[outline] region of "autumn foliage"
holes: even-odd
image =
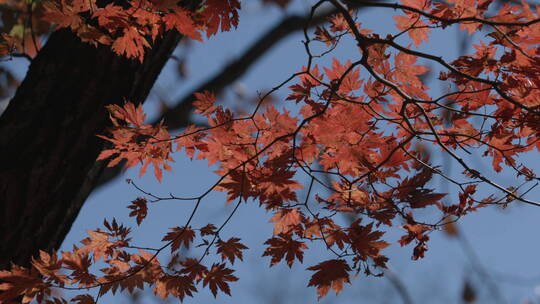
[[[133,185],[143,193],[127,207],[139,226],[151,210],[151,204],[169,199],[193,201],[193,212],[185,222],[164,232],[162,248],[141,248],[131,243],[131,229],[114,221],[104,221],[104,227],[93,231],[69,252],[42,252],[32,260],[31,270],[16,266],[0,272],[0,302],[9,302],[22,296],[22,302],[65,303],[54,289],[98,289],[94,295],[82,294],[71,300],[77,303],[94,303],[97,297],[110,292],[150,288],[161,298],[194,296],[202,288],[208,288],[215,297],[219,293],[231,294],[231,283],[239,280],[233,269],[248,249],[239,238],[221,232],[241,204],[257,204],[266,209],[274,226],[273,234],[262,238],[265,249],[262,255],[271,266],[281,263],[297,268],[308,251],[323,247],[332,256],[306,268],[313,273],[305,285],[315,287],[319,299],[332,290],[338,293],[361,271],[368,275],[380,275],[387,264],[385,231],[394,228],[403,232],[398,244],[411,246],[413,260],[425,256],[431,232],[487,205],[505,205],[515,200],[534,205],[539,204],[527,198],[530,182],[538,179],[534,171],[519,160],[522,154],[540,149],[540,92],[540,11],[525,4],[507,4],[497,9],[490,8],[491,0],[454,0],[442,2],[403,0],[398,5],[373,1],[348,1],[349,7],[337,0],[325,0],[312,5],[313,14],[325,3],[338,10],[325,24],[305,31],[306,63],[298,72],[262,97],[252,113],[238,114],[217,103],[213,92],[194,92],[196,112],[207,120],[206,126],[192,126],[177,134],[168,133],[165,121],[153,126],[146,123],[142,108],[127,101],[124,106],[108,106],[113,125],[108,134],[98,135],[111,145],[98,156],[112,167],[127,159],[126,167],[140,166],[141,176],[150,165],[156,178],[161,182],[164,170],[170,171],[174,153],[186,153],[189,157],[217,165],[218,181],[197,197],[154,196]],[[48,0],[39,4],[39,22],[58,28],[69,28],[83,40],[94,45],[108,45],[120,56],[142,61],[148,48],[168,30],[173,29],[197,41],[237,27],[240,4],[238,0],[209,0],[191,6],[187,1],[135,0],[103,5],[89,0]],[[474,52],[449,61],[419,49],[436,30],[445,30],[454,26],[470,33],[482,30],[488,34],[474,44]],[[226,221],[195,228],[191,220],[210,191],[223,191],[234,208]],[[355,8],[369,6],[399,12],[394,18],[397,32],[384,38],[355,19]],[[329,66],[317,64],[318,53],[312,50],[313,45],[331,50],[344,39],[352,39],[358,48],[358,58],[334,58]],[[466,158],[472,152],[490,160],[493,171],[512,170],[517,177],[513,187],[500,186]],[[461,168],[459,174],[448,175],[430,158],[429,149],[443,152]],[[437,79],[448,87],[447,93],[436,97],[426,85],[424,75],[434,69],[440,72]],[[436,175],[448,181],[460,192],[455,198],[434,190],[430,183]],[[4,36],[5,56],[16,51],[33,55],[21,46],[25,37]],[[286,100],[269,105],[262,102],[276,90],[288,90]],[[183,250],[198,246],[205,249],[200,258],[186,257]],[[439,215],[426,221],[418,211],[433,210]],[[168,262],[161,261],[158,254],[169,249],[173,258]],[[345,214],[354,218],[347,222],[338,217]]]

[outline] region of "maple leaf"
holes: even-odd
[[[144,125],[144,122],[146,118],[146,114],[144,112],[141,104],[135,105],[133,102],[126,101],[123,106],[115,105],[109,105],[105,107],[111,115],[111,119],[114,125],[117,126],[119,125],[118,120],[121,120],[140,128]]]
[[[301,223],[304,217],[302,213],[301,213],[297,207],[292,209],[279,209],[269,221],[274,222],[274,226],[273,235],[278,235],[282,233],[287,233],[296,226]]]
[[[244,170],[235,170],[230,172],[226,179],[219,184],[218,190],[223,191],[227,191],[227,203],[231,202],[242,195],[242,199],[246,199],[251,196],[255,196],[256,192],[249,190],[253,190],[252,185],[247,174],[245,174]]]
[[[114,127],[109,130],[112,134],[112,138],[100,135],[97,136],[113,143],[114,148],[102,151],[98,157],[98,160],[102,160],[112,158],[107,165],[111,167],[119,164],[122,159],[127,159],[126,167],[129,168],[142,163],[139,173],[141,176],[145,174],[148,166],[151,164],[154,168],[154,174],[158,181],[162,182],[162,170],[172,171],[171,166],[167,163],[175,161],[170,156],[172,149],[172,145],[170,141],[170,136],[166,129],[161,123],[156,126],[146,125],[144,123],[145,115],[140,104],[137,108],[132,103],[128,102],[122,107],[115,105],[111,105],[107,107],[109,111]],[[136,127],[126,126],[118,121],[123,121]]]
[[[111,45],[113,41],[111,37],[105,34],[100,30],[90,25],[86,24],[82,24],[76,31],[78,37],[84,42],[89,43],[96,47],[100,44],[107,45]]]
[[[98,19],[98,22],[100,26],[107,29],[110,33],[114,33],[117,29],[130,26],[129,17],[128,12],[121,7],[116,5],[113,3],[108,3],[104,8],[95,10],[93,13],[93,17]]]
[[[156,280],[152,278],[148,275],[151,273],[156,277],[160,277],[161,273],[156,272],[156,264],[153,260],[149,265],[149,258],[144,258],[138,255],[126,255],[122,261],[116,260],[109,260],[108,263],[115,266],[107,268],[99,269],[106,275],[97,279],[102,284],[98,294],[101,296],[111,291],[114,295],[118,290],[122,291],[127,289],[129,293],[133,293],[136,288],[143,289],[145,282],[152,283]],[[133,267],[127,262],[133,261],[140,265]],[[147,267],[142,268],[143,264]]]
[[[200,232],[201,236],[212,235],[214,235],[216,232],[217,227],[211,223],[207,225],[201,228],[200,227]]]
[[[413,250],[412,260],[416,260],[424,257],[424,253],[428,249],[426,244],[430,237],[425,233],[433,229],[425,225],[417,224],[407,224],[402,227],[407,230],[408,234],[401,237],[399,241],[400,245],[404,246],[410,243],[411,241],[416,240],[417,244]]]
[[[286,100],[294,100],[298,103],[299,101],[303,101],[313,103],[311,99],[311,90],[315,87],[320,85],[319,81],[322,81],[323,75],[321,74],[317,65],[316,65],[308,72],[306,67],[301,68],[303,73],[298,76],[300,80],[300,84],[296,84],[289,87],[293,93],[289,94]],[[307,114],[303,116],[308,116]]]
[[[318,264],[306,269],[313,271],[317,271],[312,276],[307,287],[314,286],[317,288],[318,300],[327,295],[330,289],[334,290],[336,294],[339,294],[343,288],[343,283],[350,283],[349,276],[350,267],[345,260],[339,259],[333,259]]]
[[[159,261],[156,256],[155,253],[151,253],[141,249],[139,249],[139,254],[135,254],[131,255],[131,261],[137,265],[131,269],[132,273],[133,272],[137,274],[131,277],[135,281],[132,283],[128,282],[124,283],[123,288],[127,287],[131,288],[131,290],[135,287],[142,289],[144,282],[149,283],[153,283],[155,279],[163,275],[163,271]]]
[[[154,293],[163,299],[167,299],[170,294],[178,298],[182,301],[186,296],[192,297],[194,292],[197,292],[197,289],[194,284],[193,279],[186,276],[179,276],[165,275],[157,281],[154,287]]]
[[[109,231],[109,235],[112,237],[121,239],[127,241],[129,240],[128,237],[131,231],[131,229],[124,226],[118,223],[114,217],[111,223],[105,219],[103,224],[105,228]]]
[[[423,88],[422,83],[418,76],[424,74],[429,71],[429,68],[419,65],[414,65],[418,59],[414,56],[410,55],[403,52],[399,52],[395,57],[395,70],[394,74],[397,80],[403,83],[409,83],[418,88]]]
[[[276,237],[267,240],[264,244],[269,245],[264,252],[262,256],[272,256],[270,266],[273,266],[281,261],[285,257],[288,266],[291,267],[296,257],[300,262],[303,262],[303,251],[309,247],[302,242],[298,241],[292,239],[290,234],[281,234]]]
[[[448,194],[440,193],[427,193],[432,190],[423,190],[425,191],[415,193],[415,195],[409,198],[409,200],[411,208],[423,208],[430,205],[436,205],[440,203],[438,202]]]
[[[328,19],[331,25],[331,31],[335,33],[343,31],[347,31],[349,30],[349,26],[345,18],[342,14],[335,14],[331,16]]]
[[[206,31],[208,37],[216,34],[221,24],[221,31],[229,31],[231,28],[231,26],[237,27],[238,23],[238,11],[240,8],[240,2],[237,0],[205,0],[205,9],[201,14],[204,21],[203,21],[207,28]]]
[[[410,203],[411,208],[423,208],[430,205],[438,205],[440,200],[446,196],[446,194],[438,193],[432,193],[433,190],[424,188],[427,182],[431,180],[433,173],[431,169],[424,168],[423,170],[411,178],[407,177],[397,186],[397,197],[401,200]]]
[[[218,263],[212,265],[211,269],[205,274],[203,281],[203,285],[204,287],[208,286],[214,296],[216,298],[218,289],[230,296],[230,288],[227,282],[233,282],[239,279],[233,275],[234,270],[225,267],[225,264],[216,264]]]
[[[228,259],[233,265],[236,257],[238,257],[241,261],[243,258],[242,251],[249,248],[239,242],[241,239],[232,237],[228,241],[224,242],[222,240],[218,240],[216,244],[218,248],[216,253],[221,254],[222,260]]]
[[[140,225],[143,220],[147,215],[148,208],[147,205],[147,199],[140,197],[132,201],[132,204],[127,207],[128,208],[132,210],[129,214],[130,217],[135,216],[136,218],[137,225]]]
[[[150,45],[146,39],[139,31],[137,27],[131,26],[123,29],[123,35],[115,40],[112,45],[113,51],[120,55],[124,55],[128,58],[137,58],[142,63],[144,58],[145,48],[150,48]]]
[[[187,249],[189,249],[190,245],[195,237],[195,232],[189,227],[174,227],[169,229],[173,231],[166,234],[162,241],[168,241],[172,244],[171,247],[171,252],[177,251],[183,243],[183,246]]]
[[[215,107],[214,105],[215,101],[215,94],[207,90],[199,93],[198,92],[194,93],[196,99],[193,103],[193,106],[196,108],[195,113],[201,114],[207,116],[213,114],[217,109],[216,105]]]
[[[175,142],[177,145],[177,150],[179,151],[183,148],[185,151],[186,155],[193,159],[197,150],[202,151],[208,151],[208,145],[202,141],[207,135],[203,132],[199,130],[201,129],[192,125],[187,127],[184,133],[178,136]]]
[[[347,94],[351,92],[359,89],[362,85],[363,81],[359,77],[360,69],[354,69],[348,72],[341,83],[338,92],[342,94]],[[352,63],[349,60],[342,65],[336,58],[333,58],[332,63],[332,68],[325,68],[326,74],[331,80],[336,81],[342,78],[346,71],[348,70]]]
[[[375,258],[379,256],[379,251],[389,246],[389,243],[379,240],[385,233],[381,231],[373,231],[373,222],[365,226],[360,225],[361,219],[358,219],[349,226],[348,231],[348,237],[350,241],[352,249],[358,254],[359,254],[362,260],[366,260],[368,256],[369,257]]]
[[[96,276],[90,272],[89,268],[92,265],[91,258],[86,254],[78,252],[62,252],[62,260],[67,269],[71,270],[70,276],[72,279],[73,283],[78,283],[80,287],[86,287],[91,286],[97,283]]]
[[[466,186],[463,192],[458,194],[459,200],[459,204],[449,205],[451,206],[438,205],[439,209],[441,209],[444,213],[457,216],[459,217],[473,211],[475,211],[479,208],[487,206],[486,204],[480,204],[474,205],[476,201],[472,196],[476,191],[477,184],[473,184]]]
[[[163,19],[166,25],[167,30],[174,28],[180,33],[190,38],[195,40],[202,41],[202,37],[194,21],[193,21],[191,12],[180,7],[176,7],[174,10],[174,13],[170,13],[164,16]]]
[[[337,42],[337,39],[328,32],[329,31],[325,28],[321,26],[317,26],[316,29],[315,33],[313,33],[317,36],[313,39],[323,42],[327,46],[331,46]]]
[[[44,1],[43,5],[44,9],[44,13],[42,19],[43,20],[48,22],[57,24],[60,27],[69,27],[76,30],[78,28],[83,24],[83,20],[78,14],[80,11],[77,10],[72,6],[65,0],[59,1]]]
[[[12,265],[10,270],[0,270],[0,303],[12,303],[22,296],[21,303],[30,303],[35,296],[46,291],[50,288],[50,285],[42,281],[42,280],[37,273],[16,265]]]
[[[180,264],[183,268],[180,271],[181,274],[185,274],[186,275],[190,278],[198,282],[202,280],[208,271],[206,266],[202,265],[197,259],[192,258],[188,258],[180,262]]]
[[[39,258],[32,257],[32,266],[46,279],[60,286],[64,286],[64,284],[69,283],[69,279],[65,275],[59,274],[62,267],[62,260],[59,260],[56,251],[49,255],[47,252],[40,250]]]
[[[324,230],[326,242],[327,242],[329,246],[337,245],[339,249],[343,249],[346,243],[349,243],[350,241],[348,234],[342,229],[338,227],[326,227]]]
[[[113,244],[109,239],[109,234],[103,231],[99,230],[87,230],[89,237],[85,238],[80,242],[84,245],[80,250],[81,253],[86,253],[93,252],[93,257],[95,261],[97,261],[107,256],[110,252],[111,248]]]
[[[407,31],[408,36],[409,36],[417,48],[422,42],[429,41],[429,36],[430,30],[424,22],[420,18],[418,14],[410,14],[408,13],[404,16],[394,16],[393,18],[396,22],[396,28],[402,31]]]

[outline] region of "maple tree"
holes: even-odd
[[[157,196],[131,183],[144,195],[133,200],[128,209],[138,225],[144,221],[153,203],[169,200],[194,201],[193,210],[186,222],[164,234],[160,248],[142,248],[131,243],[131,229],[114,221],[105,221],[103,229],[96,229],[71,250],[58,253],[49,245],[27,261],[17,262],[0,272],[0,301],[63,303],[67,301],[54,293],[55,289],[96,290],[98,295],[82,294],[70,300],[79,303],[93,303],[104,294],[125,290],[129,292],[149,286],[161,298],[194,296],[200,288],[208,288],[215,297],[219,292],[231,295],[231,283],[239,279],[232,268],[249,248],[237,237],[223,235],[222,231],[242,204],[255,202],[272,214],[273,234],[263,241],[270,266],[283,263],[290,267],[303,262],[304,254],[321,246],[333,256],[306,268],[313,273],[306,286],[315,286],[318,298],[341,291],[357,272],[378,276],[387,265],[385,232],[398,225],[404,232],[398,243],[402,246],[413,244],[412,259],[422,258],[427,252],[430,233],[482,207],[520,202],[540,205],[526,196],[538,180],[534,169],[520,161],[523,155],[540,149],[538,140],[540,41],[540,10],[524,2],[491,8],[492,0],[455,0],[444,2],[402,0],[399,4],[368,1],[321,0],[312,5],[309,23],[326,4],[335,10],[326,23],[311,31],[309,25],[304,26],[306,65],[260,98],[251,113],[238,113],[216,103],[216,93],[205,90],[194,93],[195,113],[207,119],[207,126],[190,126],[176,135],[169,132],[164,121],[149,125],[140,104],[145,94],[130,95],[131,86],[111,97],[119,99],[106,106],[112,126],[93,135],[110,145],[94,156],[114,167],[124,160],[126,168],[139,165],[142,176],[150,165],[157,180],[162,181],[164,169],[170,171],[174,153],[182,151],[193,159],[207,160],[209,166],[216,165],[219,179],[198,197]],[[55,29],[46,45],[58,38],[84,44],[86,49],[98,48],[135,71],[146,71],[148,59],[169,39],[177,41],[168,29],[196,41],[235,28],[238,23],[239,0],[208,0],[197,4],[190,1],[126,1],[121,3],[93,1],[46,0],[35,5],[15,1],[8,5],[30,13],[31,30],[20,35],[3,35],[2,55],[37,56],[33,64],[39,65],[39,57],[51,50],[40,48],[34,32]],[[421,50],[434,30],[444,30],[453,26],[470,33],[485,29],[489,34],[475,43],[473,52],[450,61]],[[223,191],[234,208],[225,221],[194,228],[192,218],[211,191]],[[394,18],[397,32],[384,37],[355,20],[355,10],[363,6],[400,11]],[[493,171],[511,170],[516,176],[515,186],[502,186],[467,159],[472,152],[489,159]],[[353,40],[358,50],[358,58],[333,58],[331,65],[318,65],[317,60],[330,54],[345,39]],[[431,145],[450,157],[461,169],[460,174],[449,175],[425,152]],[[448,91],[435,97],[422,77],[432,69],[440,69],[438,80],[448,85]],[[437,192],[430,183],[437,175],[451,183],[458,192],[455,202],[443,200],[450,194]],[[288,97],[279,105],[262,103],[277,90],[288,90]],[[181,251],[197,245],[203,249],[199,258],[185,257]],[[425,220],[419,210],[437,210],[438,217]],[[173,258],[166,264],[158,254],[169,249]],[[9,175],[5,175],[5,194],[22,190],[8,188]],[[337,218],[346,213],[356,218],[345,223]],[[211,251],[217,255],[213,261],[207,257]],[[402,44],[405,34],[412,44]],[[106,265],[97,270],[96,262]],[[7,240],[18,236],[12,232]],[[275,1],[282,6],[288,1]]]

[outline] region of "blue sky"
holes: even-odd
[[[485,208],[479,212],[467,216],[460,221],[459,228],[472,246],[483,266],[487,270],[508,303],[518,303],[527,297],[535,297],[535,287],[540,284],[540,270],[536,259],[540,253],[538,238],[540,208],[519,204],[515,204],[504,210],[497,208]],[[272,234],[272,225],[267,222],[270,217],[255,201],[241,207],[223,233],[224,238],[239,236],[250,249],[245,252],[244,263],[235,263],[236,274],[241,281],[231,284],[232,298],[221,294],[215,300],[207,289],[203,289],[192,298],[185,299],[184,303],[317,303],[314,288],[306,288],[310,274],[304,269],[328,255],[323,248],[314,248],[315,254],[307,255],[303,265],[296,265],[291,269],[282,265],[268,268],[269,258],[260,258],[263,251],[262,243]],[[389,256],[392,269],[406,286],[416,303],[458,303],[464,279],[472,280],[482,303],[492,303],[494,299],[484,284],[486,280],[474,271],[460,243],[441,232],[431,233],[430,249],[423,260],[411,261],[412,247],[401,248],[395,241],[404,233],[397,227],[387,234],[394,244],[384,251]],[[86,236],[85,230],[100,227],[104,217],[135,225],[134,219],[127,218],[129,202],[140,194],[124,180],[130,178],[147,191],[165,195],[170,192],[179,196],[197,196],[218,178],[204,161],[192,161],[178,152],[172,174],[166,174],[161,185],[150,175],[139,179],[137,168],[129,170],[121,177],[95,191],[85,204],[63,245],[67,249]],[[238,30],[220,34],[204,43],[196,43],[189,51],[188,62],[189,78],[180,80],[176,75],[176,62],[171,60],[155,86],[172,101],[177,100],[237,56],[253,41],[282,17],[293,12],[304,13],[309,6],[303,1],[296,1],[287,12],[260,6],[258,1],[245,1]],[[253,66],[250,70],[236,85],[241,85],[251,95],[272,87],[300,69],[306,62],[301,32],[287,38]],[[194,202],[172,201],[153,204],[143,225],[133,231],[134,242],[140,246],[159,247],[162,236],[170,227],[183,225]],[[337,297],[332,294],[319,303],[400,303],[401,299],[387,278],[367,278],[361,275]],[[205,198],[194,224],[221,223],[233,207],[225,204],[224,194],[216,193]],[[451,29],[444,34],[434,35],[431,41],[421,48],[452,59],[457,55],[459,39],[455,30]],[[367,27],[383,33],[393,32],[392,10],[371,10],[360,15],[359,21]],[[346,44],[334,54],[341,61],[359,58],[355,46]],[[130,299],[122,295],[102,297],[99,303],[129,303]],[[155,113],[157,94],[153,94],[145,106],[149,114]],[[490,176],[504,184],[512,181],[514,177],[506,172],[497,176]],[[232,106],[238,100],[229,90],[224,95],[222,102]],[[140,298],[140,303],[161,302],[147,292]],[[283,89],[276,96],[280,108],[288,91]],[[536,165],[538,155],[532,155],[527,160]],[[433,82],[433,90],[441,89],[437,83]],[[450,199],[457,199],[457,194],[451,194]],[[456,168],[454,173],[462,172]]]

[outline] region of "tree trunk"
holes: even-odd
[[[0,269],[8,267],[10,262],[25,266],[29,266],[30,258],[40,250],[51,251],[59,247],[100,174],[104,165],[95,161],[104,143],[96,134],[102,133],[109,124],[105,105],[110,104],[122,104],[126,99],[138,104],[144,101],[156,79],[178,42],[180,35],[175,32],[169,32],[148,51],[144,63],[114,55],[109,46],[96,47],[82,42],[68,30],[61,30],[52,34],[47,43],[32,62],[25,78],[0,119]]]

